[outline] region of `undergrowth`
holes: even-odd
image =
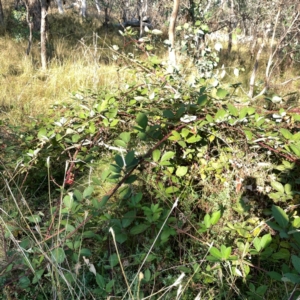
[[[299,296],[298,286],[300,282],[299,161],[300,154],[299,111],[277,104],[270,108],[244,105],[239,102],[238,83],[222,82],[215,71],[219,59],[216,51],[203,52],[202,62],[187,72],[177,69],[171,70],[163,59],[152,53],[161,33],[157,30],[148,32],[144,45],[137,44],[136,54],[142,51],[141,55],[123,53],[122,45],[105,46],[105,54],[116,63],[106,65],[99,64],[98,39],[96,35],[92,43],[79,42],[75,53],[64,55],[61,47],[57,60],[52,62],[46,74],[34,70],[27,57],[21,66],[21,73],[9,70],[9,62],[1,64],[1,79],[7,92],[2,101],[0,157],[1,162],[0,267],[0,284],[3,289],[3,299],[110,299],[243,299],[291,299]],[[186,41],[184,55],[193,62],[196,58],[192,38]],[[134,32],[129,29],[122,36],[123,43],[135,45]],[[9,95],[14,92],[19,96],[18,103]],[[28,87],[19,84],[23,77]]]

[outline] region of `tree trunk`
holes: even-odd
[[[41,26],[41,2],[38,0],[24,0],[25,3],[30,22],[34,23],[33,24],[33,31],[39,31]]]
[[[2,4],[2,1],[0,0],[0,26],[3,26],[4,24],[4,16]]]
[[[47,67],[47,25],[47,8],[48,8],[46,0],[41,0],[41,25],[40,29],[41,47],[41,59],[42,69],[44,69],[44,71]]]
[[[57,0],[58,10],[60,14],[64,14],[64,12],[62,0]]]
[[[97,11],[97,12],[99,16],[101,12],[101,8],[100,5],[99,0],[95,0],[95,4]]]
[[[228,30],[229,31],[228,44],[228,54],[231,53],[232,47],[232,33],[234,28],[233,25],[234,9],[234,4],[233,0],[231,0],[230,5],[230,14]]]
[[[169,40],[170,44],[169,49],[169,65],[175,67],[176,67],[176,61],[175,42],[175,32],[176,20],[178,15],[180,0],[174,0],[173,10],[171,15],[169,27]]]
[[[84,18],[85,20],[86,16],[87,4],[86,0],[82,0],[81,3],[81,11],[80,13],[83,19]]]

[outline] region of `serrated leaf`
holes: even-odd
[[[216,114],[215,117],[215,121],[217,122],[221,122],[225,120],[228,114],[224,109],[219,109]]]
[[[105,281],[103,276],[97,273],[96,276],[96,281],[99,287],[99,288],[104,289],[105,287]]]
[[[91,196],[94,190],[94,187],[93,186],[89,186],[84,190],[83,194],[83,198],[87,198],[87,197]]]
[[[114,143],[116,146],[126,149],[127,148],[127,144],[122,140],[115,140]]]
[[[168,195],[169,194],[177,192],[179,189],[179,188],[175,186],[171,186],[167,188],[166,187],[165,191]]]
[[[210,215],[208,214],[206,214],[204,218],[204,221],[203,221],[206,228],[206,229],[210,228],[211,224]]]
[[[221,216],[221,211],[217,211],[217,212],[212,213],[211,220],[211,224],[214,225],[218,222]]]
[[[161,162],[167,161],[174,157],[175,153],[176,152],[170,151],[165,153],[164,153],[162,157],[161,158]]]
[[[121,223],[122,221],[122,226],[125,228],[129,226],[136,218],[136,211],[132,210],[134,211],[130,211],[126,213],[123,217]]]
[[[157,149],[155,149],[152,153],[152,157],[154,162],[158,162],[160,158],[161,154],[161,151]]]
[[[215,247],[211,247],[211,249],[209,251],[212,256],[218,259],[222,259],[222,255],[220,251]]]
[[[42,270],[35,271],[33,281],[32,279],[32,284],[36,284],[41,278],[44,272],[44,269],[40,269]]]
[[[284,189],[283,185],[279,182],[275,181],[272,181],[271,184],[272,187],[279,192],[283,194],[284,193]]]
[[[119,135],[119,136],[121,139],[122,140],[127,144],[129,143],[131,137],[131,133],[129,132],[124,132]]]
[[[66,195],[63,199],[63,201],[67,209],[68,208],[70,210],[72,208],[74,201],[73,197],[69,196],[71,195]]]
[[[38,215],[33,215],[25,218],[29,220],[29,222],[33,223],[37,223],[41,222],[41,217]]]
[[[300,157],[300,147],[296,145],[292,144],[289,145],[289,146],[294,153],[299,157]]]
[[[285,281],[292,282],[294,284],[299,284],[300,282],[300,276],[298,274],[290,273],[285,273],[282,279],[282,281],[287,282]]]
[[[285,139],[292,140],[293,138],[293,134],[291,132],[284,128],[282,128],[279,130],[281,134],[282,134]]]
[[[201,140],[201,137],[198,135],[194,135],[192,136],[185,141],[190,144],[195,143]]]
[[[229,103],[228,105],[227,103],[227,107],[231,115],[236,116],[238,116],[238,111],[236,107]]]
[[[115,157],[115,161],[117,165],[121,168],[124,166],[124,162],[122,157],[120,155],[116,155]]]
[[[130,175],[125,181],[126,184],[131,184],[137,180],[138,178],[138,176],[134,174],[132,175]]]
[[[150,226],[150,224],[146,224],[142,223],[143,224],[140,224],[131,228],[130,232],[132,235],[136,235],[141,233],[148,229]]]
[[[227,260],[230,256],[232,249],[231,247],[226,247],[225,245],[221,245],[221,252],[222,258],[223,260]]]
[[[220,88],[218,88],[216,94],[218,97],[218,98],[222,99],[226,97],[228,93],[228,91],[224,89]]]
[[[288,183],[286,185],[285,183],[284,190],[287,195],[292,195],[293,193],[292,189],[292,185]]]
[[[289,221],[288,215],[285,213],[283,209],[278,206],[272,205],[272,214],[277,222],[281,228],[287,228]]]
[[[64,251],[63,248],[55,248],[55,249],[51,251],[52,256],[56,263],[61,264],[65,260],[66,256]]]
[[[294,267],[300,275],[300,258],[298,256],[294,255],[292,255],[291,260],[292,258],[292,263]]]
[[[258,252],[260,252],[261,248],[261,241],[259,237],[257,237],[253,240],[253,244],[255,248],[257,251]]]
[[[271,243],[272,239],[271,234],[268,234],[264,235],[261,239],[260,244],[263,250],[265,248]]]
[[[148,123],[148,119],[147,115],[143,113],[139,113],[137,116],[136,121],[139,126],[144,129],[146,129]]]
[[[114,254],[110,255],[109,259],[109,263],[111,268],[116,267],[114,266],[118,265],[119,262],[118,257],[116,253],[112,253]]]
[[[81,248],[80,251],[80,255],[87,257],[90,257],[92,254],[90,250],[86,248]]]
[[[189,168],[185,166],[181,166],[177,168],[176,172],[176,176],[181,177],[185,176],[187,173],[188,169]]]
[[[126,166],[130,166],[133,162],[134,163],[133,165],[137,164],[135,162],[135,155],[134,151],[130,151],[126,154],[125,159]]]
[[[269,276],[273,279],[280,281],[282,277],[282,275],[280,273],[273,271],[269,272],[267,272],[268,276]]]

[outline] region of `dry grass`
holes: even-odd
[[[54,50],[55,56],[49,64],[48,70],[43,72],[39,68],[39,57],[36,51],[37,45],[34,45],[35,48],[29,56],[25,56],[26,42],[18,43],[8,37],[0,38],[0,49],[1,53],[0,62],[0,118],[9,119],[10,124],[18,124],[24,121],[24,118],[33,117],[46,112],[49,105],[58,101],[66,101],[70,99],[70,93],[79,90],[92,89],[96,90],[105,88],[112,89],[118,86],[119,82],[119,77],[117,69],[113,62],[109,60],[104,52],[108,51],[99,47],[87,46],[83,42],[72,50],[69,50],[68,45],[63,39],[58,40],[54,43]],[[108,59],[101,63],[101,58],[103,55]]]

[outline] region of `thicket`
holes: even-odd
[[[143,43],[136,44],[144,59],[131,53],[125,54],[120,46],[111,46],[110,51],[121,79],[125,68],[128,75],[115,89],[86,89],[73,92],[72,101],[53,103],[46,115],[38,117],[18,127],[1,122],[6,134],[1,145],[1,260],[0,283],[4,291],[3,299],[107,299],[111,297],[119,299],[296,299],[299,295],[300,271],[299,164],[300,152],[299,111],[285,106],[279,96],[265,98],[267,106],[241,101],[237,92],[240,86],[239,77],[226,84],[215,70],[219,59],[220,43],[206,48],[199,55],[194,36],[210,29],[197,22],[194,28],[186,25],[178,30],[185,30],[181,44],[181,54],[191,66],[190,70],[170,69],[165,61],[154,53],[155,48],[162,43],[159,30],[148,31]],[[125,43],[136,43],[134,31],[130,29],[122,33]]]

